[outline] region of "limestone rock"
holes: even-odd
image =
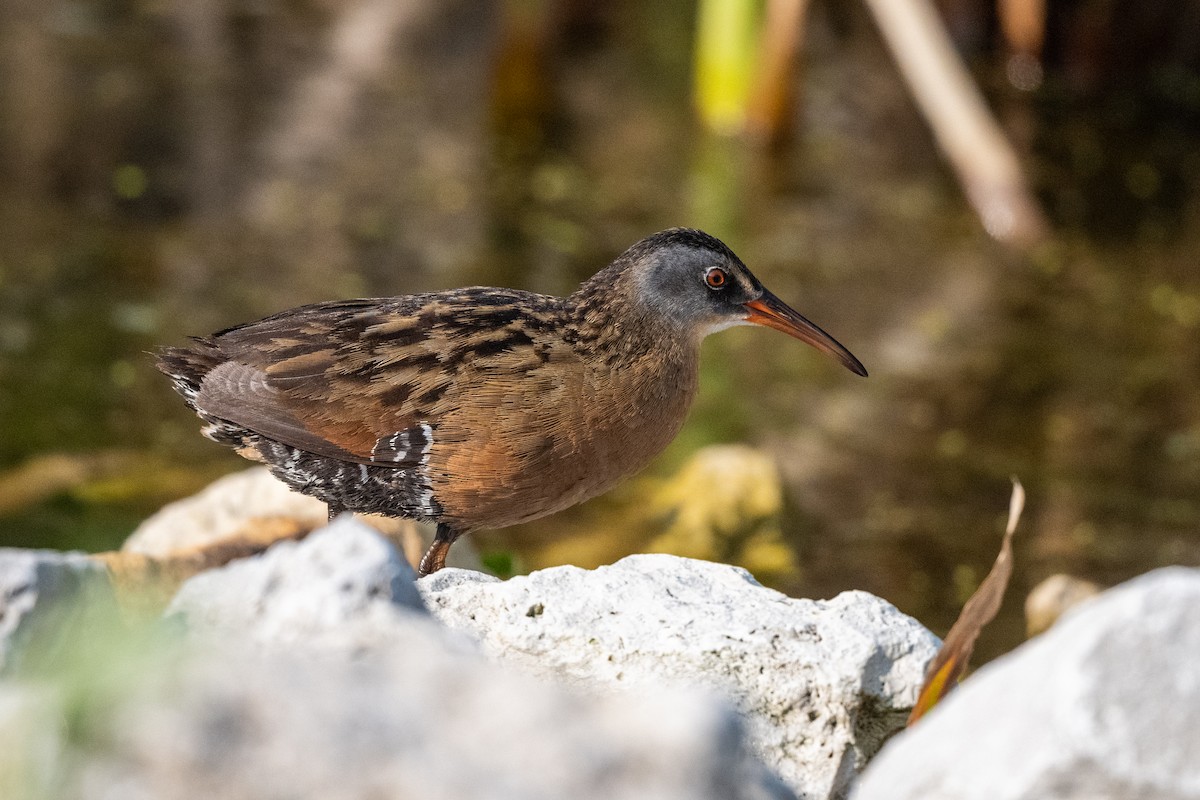
[[[257,467],[222,477],[195,495],[168,505],[142,523],[124,543],[122,549],[158,557],[165,557],[181,551],[196,549],[235,535],[255,520],[282,518],[294,520],[311,530],[324,525],[327,519],[326,505],[321,501],[293,491],[272,476],[266,467]]]
[[[170,612],[183,620],[193,646],[213,647],[169,677],[140,677],[135,690],[101,718],[98,736],[110,745],[83,758],[78,772],[56,781],[82,800],[107,798],[119,786],[121,796],[185,800],[192,798],[428,798],[432,800],[521,799],[786,800],[795,796],[749,753],[742,722],[734,708],[708,694],[683,689],[601,695],[576,691],[491,662],[423,611],[410,570],[392,546],[370,529],[347,518],[299,543],[279,544],[266,553],[190,579],[177,597]]]
[[[1068,613],[1048,632],[979,670],[909,732],[895,738],[865,772],[854,800],[984,800],[1182,800],[1200,795],[1200,570],[1177,567],[1155,571],[1108,591]]]
[[[167,612],[184,616],[191,631],[233,630],[259,642],[329,643],[353,632],[357,625],[390,625],[395,612],[427,614],[415,586],[416,574],[399,552],[373,529],[350,517],[343,517],[299,542],[280,542],[264,554],[197,575],[184,583]]]
[[[733,710],[682,692],[642,696],[592,697],[509,671],[446,644],[443,631],[428,620],[411,616],[398,619],[393,646],[356,659],[291,647],[243,649],[230,643],[183,652],[170,659],[110,659],[102,654],[82,676],[75,692],[59,693],[13,682],[0,687],[0,785],[7,800],[52,797],[104,800],[115,797],[166,800],[226,800],[410,798],[433,800],[787,800],[795,797],[746,753],[739,721]],[[113,681],[119,668],[125,684]]]
[[[451,628],[474,635],[492,657],[538,675],[559,677],[582,687],[698,685],[732,699],[747,721],[754,751],[803,798],[844,797],[848,784],[887,737],[902,727],[938,641],[930,632],[886,602],[863,592],[847,592],[830,601],[796,600],[761,586],[743,569],[663,555],[643,555],[592,571],[569,567],[548,569],[504,582],[461,570],[443,570],[417,584],[433,615]]]
[[[42,656],[49,657],[53,649],[61,645],[60,638],[70,634],[71,622],[78,622],[101,606],[111,606],[113,599],[104,567],[81,553],[63,553],[51,551],[0,548],[0,673],[17,668],[33,645],[43,649]]]

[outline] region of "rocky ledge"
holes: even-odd
[[[366,528],[347,519],[299,544],[279,544],[265,555],[197,576],[184,585],[171,607],[193,632],[230,633],[264,644],[320,643],[346,653],[390,649],[404,638],[395,627],[394,607],[436,621],[448,637],[470,640],[488,661],[539,679],[538,686],[561,686],[621,703],[632,697],[654,697],[667,688],[689,693],[692,707],[732,713],[730,732],[802,797],[839,797],[886,738],[900,728],[938,641],[927,630],[883,600],[862,592],[848,592],[828,602],[793,599],[763,587],[740,568],[664,555],[633,556],[593,571],[561,566],[502,582],[476,572],[450,568],[414,584],[412,572],[388,544]],[[438,716],[441,698],[429,697],[428,715]]]
[[[263,554],[197,575],[184,583],[156,628],[153,645],[96,646],[97,624],[63,624],[59,636],[93,640],[81,651],[59,643],[48,660],[29,632],[82,602],[102,608],[93,567],[77,555],[3,551],[0,565],[27,561],[2,590],[14,601],[3,614],[11,648],[7,678],[0,684],[0,782],[19,775],[3,797],[109,797],[116,786],[129,797],[514,798],[833,798],[846,796],[853,779],[886,738],[900,727],[938,640],[924,628],[881,599],[855,591],[825,602],[792,599],[761,586],[741,568],[661,555],[632,557],[593,572],[562,566],[504,582],[453,568],[419,582],[394,545],[363,524],[345,518],[299,542],[281,542]],[[15,652],[25,645],[40,653],[23,661]]]
[[[349,518],[186,580],[163,613],[142,620],[146,606],[112,594],[112,563],[76,554],[0,550],[0,798],[64,798],[431,798],[435,800],[574,798],[754,798],[1200,798],[1200,667],[1200,570],[1174,569],[1152,573],[1084,604],[1047,633],[979,671],[915,728],[898,735],[938,642],[931,633],[881,599],[856,591],[825,601],[793,599],[763,587],[739,568],[663,555],[634,556],[594,571],[561,566],[503,582],[470,570],[448,569],[420,581],[391,540]],[[204,533],[179,526],[192,548]],[[243,526],[242,504],[230,525]]]

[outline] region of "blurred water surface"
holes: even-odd
[[[1200,45],[1128,64],[1121,53],[1069,60],[1052,39],[1046,84],[1032,95],[1003,86],[968,32],[962,36],[992,103],[1016,140],[1057,233],[1031,253],[1010,252],[989,239],[969,210],[864,13],[817,2],[811,15],[794,142],[773,156],[702,131],[689,110],[693,6],[684,2],[523,4],[340,2],[263,3],[13,2],[0,3],[0,145],[0,545],[112,549],[154,508],[246,463],[198,435],[199,424],[154,370],[147,350],[305,302],[492,283],[562,295],[639,237],[673,224],[700,227],[724,239],[772,290],[841,339],[872,371],[864,382],[795,341],[765,330],[733,329],[706,342],[701,397],[683,434],[651,470],[667,476],[704,444],[746,442],[772,457],[785,479],[781,531],[799,566],[775,582],[790,593],[824,597],[851,587],[879,593],[943,634],[996,555],[1012,474],[1030,494],[1009,603],[977,652],[986,659],[1021,640],[1020,600],[1039,579],[1061,570],[1109,584],[1166,563],[1200,564],[1200,205]],[[612,537],[636,550],[636,534],[618,524],[635,497],[629,490],[522,528],[479,537],[482,549],[511,551],[519,569],[546,540],[610,514]]]

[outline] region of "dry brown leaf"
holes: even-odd
[[[1008,520],[999,555],[987,576],[964,606],[962,611],[947,635],[939,652],[928,668],[924,684],[906,725],[911,726],[956,686],[966,669],[977,638],[982,628],[995,617],[1003,601],[1012,571],[1013,561],[1011,542],[1024,505],[1025,495],[1021,483],[1014,477]]]

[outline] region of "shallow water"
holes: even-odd
[[[842,340],[872,371],[863,381],[799,343],[765,330],[734,329],[706,342],[702,394],[685,431],[651,471],[665,476],[705,443],[746,442],[770,454],[784,475],[783,533],[800,567],[778,583],[790,593],[824,597],[852,587],[880,594],[943,634],[997,553],[1012,475],[1020,476],[1029,494],[1009,601],[977,651],[985,659],[1021,640],[1020,599],[1043,577],[1059,570],[1111,584],[1165,563],[1200,564],[1200,277],[1196,269],[1200,135],[1193,117],[1140,127],[1114,123],[1105,103],[1078,110],[1051,88],[1016,109],[1040,124],[1026,159],[1059,232],[1031,255],[1008,252],[983,233],[874,37],[858,22],[813,21],[799,140],[777,159],[701,132],[688,113],[687,3],[653,3],[600,29],[576,31],[555,49],[521,26],[457,9],[407,35],[359,91],[350,116],[310,119],[271,67],[317,71],[323,19],[289,19],[265,32],[247,17],[238,31],[261,61],[241,55],[238,86],[197,99],[182,89],[180,43],[148,34],[164,20],[132,14],[87,19],[84,33],[56,34],[58,81],[74,90],[73,123],[60,121],[51,167],[20,171],[0,189],[0,466],[26,479],[0,492],[0,545],[112,548],[153,508],[245,463],[198,436],[198,424],[155,371],[146,350],[300,303],[333,297],[386,295],[479,283],[564,293],[641,235],[672,225],[700,226],[723,238],[773,291]],[[512,551],[518,569],[542,543],[589,514],[620,516],[626,493],[578,511],[480,539],[482,549]]]

